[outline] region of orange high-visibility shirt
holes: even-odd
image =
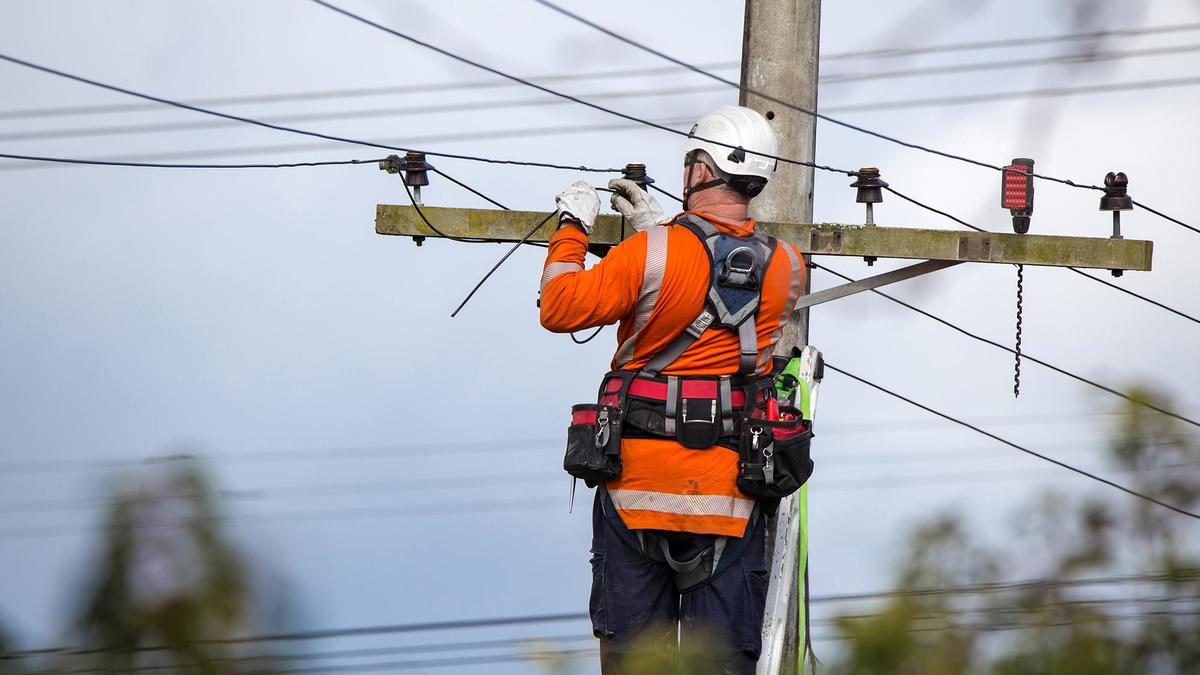
[[[607,256],[589,270],[583,267],[589,237],[577,227],[561,227],[551,238],[541,283],[541,324],[550,331],[570,332],[620,321],[612,369],[638,371],[678,335],[701,313],[710,284],[711,268],[705,244],[682,225],[667,225],[640,232],[611,249]],[[741,537],[755,502],[736,487],[738,452],[717,445],[705,450],[688,449],[672,439],[622,439],[622,474],[606,486],[624,523],[631,529],[656,529]],[[760,306],[755,319],[759,354],[756,375],[770,374],[773,349],[804,286],[807,271],[799,250],[781,240],[764,274]],[[709,328],[662,375],[733,375],[739,370],[740,348],[736,332],[722,328]],[[725,233],[743,237],[754,231],[754,219],[738,224],[693,211]]]

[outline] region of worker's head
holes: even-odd
[[[693,127],[684,146],[685,157],[684,166],[685,203],[690,202],[689,198],[702,191],[713,190],[724,201],[740,201],[745,203],[760,193],[767,183],[774,177],[777,166],[778,139],[765,118],[758,112],[746,107],[736,106],[724,106],[701,117]]]

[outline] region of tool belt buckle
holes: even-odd
[[[682,417],[681,420],[684,424],[691,423],[715,423],[717,419],[718,399],[695,399],[683,398],[681,408]],[[693,408],[702,408],[705,401],[710,403],[709,410],[709,414],[707,418],[689,417],[689,401],[701,402],[699,406],[693,406]]]

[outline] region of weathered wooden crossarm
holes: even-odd
[[[1141,240],[1005,233],[983,233],[967,231],[828,224],[797,224],[759,223],[760,231],[785,239],[807,253],[842,256],[999,263],[1142,271],[1151,270],[1153,242]],[[453,237],[482,238],[502,242],[516,242],[547,214],[540,212],[430,207],[421,208],[439,230]],[[415,237],[438,237],[425,224],[412,206],[377,205],[376,233]],[[591,236],[592,244],[611,245],[621,241],[620,217],[613,215],[600,215]],[[557,226],[552,220],[531,237],[532,241],[546,241]]]

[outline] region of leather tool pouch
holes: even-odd
[[[568,429],[566,450],[564,460],[564,469],[573,477],[584,480],[589,487],[594,487],[599,483],[616,478],[621,472],[620,444],[622,419],[621,410],[614,406],[599,404],[580,404],[572,407],[572,422]]]
[[[781,412],[790,414],[795,418],[790,420],[772,421],[754,418],[743,418],[739,440],[740,459],[737,485],[742,492],[750,496],[772,498],[786,497],[800,488],[812,474],[813,468],[810,453],[810,447],[813,434],[810,421],[801,419],[799,411],[793,408],[781,407]]]

